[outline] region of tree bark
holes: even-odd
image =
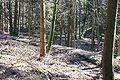
[[[43,0],[40,0],[40,57],[44,57],[45,55],[45,47],[44,34],[45,33],[44,30],[44,17],[43,4]]]
[[[18,28],[17,24],[18,16],[18,2],[19,1],[15,0],[15,6],[14,19],[14,36],[18,36]]]
[[[102,63],[103,69],[102,67],[103,76],[103,80],[114,80],[114,66],[113,62],[114,50],[115,39],[116,29],[116,23],[115,25],[116,21],[116,17],[117,5],[117,1],[119,0],[108,0],[108,4],[107,15],[107,23],[105,35],[104,47],[103,54]]]
[[[2,31],[2,1],[0,1],[0,31]]]

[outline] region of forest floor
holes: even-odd
[[[27,41],[26,43],[21,40],[21,41],[16,38],[6,35],[0,34],[0,80],[100,80],[102,79],[100,63],[101,61],[101,52],[94,52],[90,51],[85,48],[87,50],[81,49],[77,49],[63,46],[57,45],[53,45],[51,50],[50,54],[46,54],[46,56],[39,61],[37,60],[39,56],[39,46],[29,45],[29,43]],[[120,80],[120,56],[118,56],[114,59],[115,63],[115,78],[116,80]],[[78,44],[84,46],[83,42],[79,42],[81,44]],[[87,44],[84,45],[87,46]]]

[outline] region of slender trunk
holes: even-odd
[[[44,57],[45,55],[45,47],[44,34],[44,15],[43,4],[43,0],[40,0],[40,57]]]
[[[3,10],[3,6],[2,8],[1,12],[2,10],[1,17],[1,31],[3,31],[3,23],[4,25],[3,20],[3,13],[4,15]],[[2,6],[4,5],[2,4],[1,2]]]
[[[95,33],[96,29],[96,5],[97,7],[96,2],[97,1],[93,1],[93,10],[94,8],[93,13],[92,26],[92,37],[91,35],[92,39],[92,44],[91,48],[94,52],[95,48],[95,39],[96,31]]]
[[[18,2],[19,1],[15,0],[15,5],[14,18],[14,36],[18,36],[18,28],[17,24],[18,16],[18,9],[17,11],[18,7]]]
[[[59,45],[63,44],[62,43],[62,37],[63,33],[62,35],[63,30],[62,32],[63,24],[62,16],[61,15],[60,24],[60,40]]]
[[[56,12],[57,2],[56,1],[58,0],[54,0],[54,8],[52,18],[51,27],[50,34],[48,42],[48,46],[47,51],[48,53],[50,49],[53,41],[54,35],[55,23]]]
[[[21,25],[22,25],[20,29],[21,30],[21,34],[22,32],[21,28],[24,28],[24,0],[22,2],[22,20]]]
[[[18,36],[20,33],[20,17],[21,7],[20,0],[19,0],[18,9],[19,7],[18,16],[18,23],[17,21],[18,25]]]
[[[60,40],[59,45],[62,45],[62,39],[63,31],[64,25],[63,27],[64,23],[64,17],[63,19],[64,15],[65,14],[61,15],[60,20]],[[61,5],[64,3],[63,0],[61,0],[61,4],[60,2]],[[61,13],[63,10],[63,6],[61,9]]]
[[[29,34],[29,38],[30,40],[31,32],[31,20],[32,22],[31,17],[31,11],[30,13],[31,9],[31,2],[29,0],[29,5],[28,16],[29,14],[28,21],[28,31],[29,29],[28,33],[29,31],[28,36]]]
[[[75,26],[74,25],[74,1],[72,0],[70,0],[69,5],[69,12],[68,17],[69,15],[68,20],[68,27],[67,31],[68,29],[67,36],[67,42],[68,40],[67,46],[71,47],[75,44],[73,42],[75,34],[74,33]]]
[[[75,40],[77,40],[77,30],[78,32],[77,28],[78,30],[77,24],[78,26],[78,18],[77,17],[78,13],[77,8],[78,10],[77,4],[77,2],[75,6],[76,6],[76,19],[75,23],[76,21],[75,28]]]
[[[2,1],[0,1],[0,31],[2,31]]]
[[[79,39],[81,39],[81,1],[79,0]]]
[[[67,34],[67,45],[69,48],[70,44],[70,31],[71,33],[70,28],[69,22],[70,16],[68,12],[68,14],[68,21]]]
[[[87,13],[86,6],[86,5],[84,1],[84,13],[83,17],[84,15],[83,20],[83,24],[81,28],[81,33],[85,32],[84,31],[84,29],[86,25],[87,14],[85,13]],[[85,1],[87,1],[85,0],[84,0]]]
[[[13,31],[12,18],[12,13],[11,4],[11,0],[9,0],[9,8],[8,6],[9,14],[9,20],[10,28],[9,29],[10,35],[13,35]]]

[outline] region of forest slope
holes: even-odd
[[[80,49],[78,49],[62,46],[56,45],[52,45],[52,49],[50,53],[51,54],[48,54],[40,61],[37,60],[39,56],[39,46],[28,45],[30,44],[28,43],[22,42],[15,40],[18,39],[7,35],[0,35],[1,36],[0,39],[0,80],[6,80],[10,79],[17,80],[100,80],[101,78],[101,67],[100,69],[101,53],[99,52],[93,52]],[[117,80],[120,80],[119,75],[120,77],[120,58],[119,56],[115,58],[115,76]]]

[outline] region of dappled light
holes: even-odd
[[[120,4],[119,0],[0,0],[0,80],[120,80],[120,18],[119,20],[120,14]]]

